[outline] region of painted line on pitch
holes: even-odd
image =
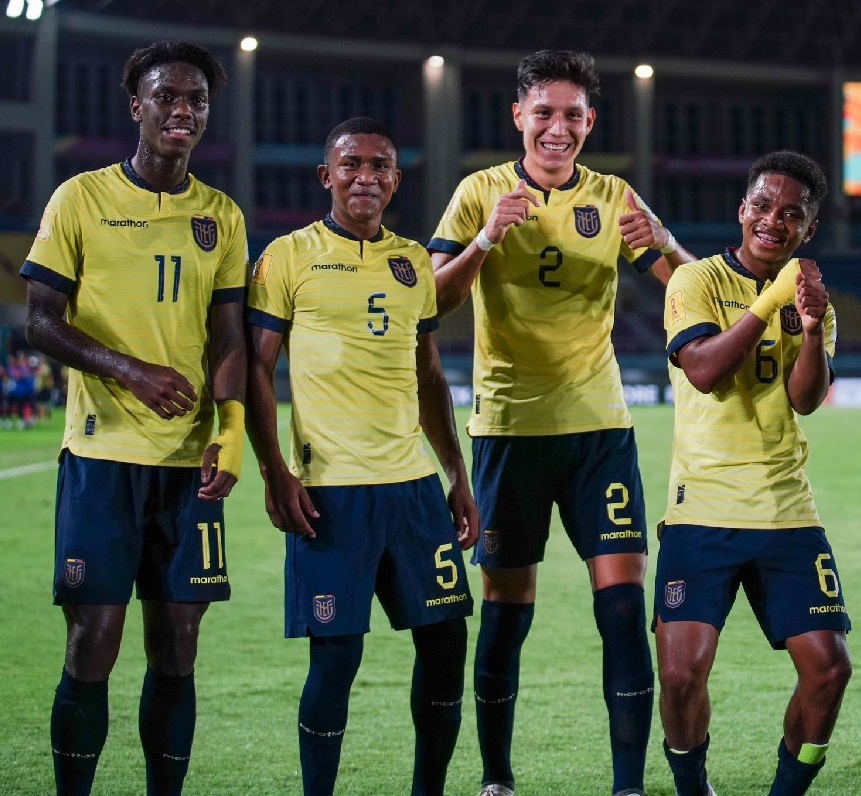
[[[0,480],[4,480],[21,476],[47,471],[56,468],[57,464],[56,460],[42,462],[10,468],[0,470]]]

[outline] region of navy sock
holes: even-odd
[[[139,730],[146,764],[147,796],[180,796],[188,769],[196,721],[196,693],[193,673],[186,676],[175,677],[159,674],[148,668],[144,677],[139,709]]]
[[[448,765],[455,747],[461,724],[467,640],[466,620],[456,619],[413,629],[413,635],[416,651],[416,659],[412,678],[411,709],[416,735],[412,796],[443,796]]]
[[[785,739],[781,739],[778,750],[778,765],[769,796],[802,796],[809,788],[825,762],[824,758],[817,763],[813,764],[801,762],[790,753],[785,744]]]
[[[483,762],[482,783],[496,782],[513,787],[514,777],[511,765],[511,748],[516,698],[519,685],[519,670],[521,649],[530,629],[534,614],[534,604],[520,604],[491,602],[484,600],[481,611],[481,625],[476,648],[474,676],[478,738]]]
[[[610,736],[614,775],[613,792],[634,788],[642,790],[644,786],[644,770],[651,723],[654,695],[654,675],[646,628],[644,589],[636,584],[621,584],[596,591],[593,596],[596,622],[603,641],[603,690],[609,716]]]
[[[359,667],[363,650],[363,634],[332,637],[311,637],[309,670],[299,705],[299,747],[305,796],[329,796],[333,793],[339,765],[342,741],[347,722],[350,689]]]
[[[57,794],[61,796],[89,796],[98,761],[108,733],[108,681],[85,682],[74,679],[64,668],[55,696],[51,717],[51,738]]]
[[[673,774],[677,796],[707,796],[707,780],[706,761],[709,739],[707,735],[705,742],[691,750],[679,753],[680,752],[671,751],[665,739],[663,745],[665,754]]]

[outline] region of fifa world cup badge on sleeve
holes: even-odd
[[[315,619],[321,623],[327,623],[332,621],[335,617],[335,597],[331,594],[315,596],[313,600],[313,610]]]
[[[669,608],[677,608],[685,601],[685,581],[671,581],[666,584],[665,589],[665,605]]]

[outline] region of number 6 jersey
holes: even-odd
[[[729,528],[774,529],[820,525],[805,467],[809,447],[787,395],[786,381],[799,353],[802,337],[801,319],[793,303],[773,315],[756,348],[739,372],[706,395],[695,389],[675,360],[675,354],[693,339],[716,335],[738,322],[765,286],[728,249],[725,253],[679,267],[666,287],[665,316],[670,376],[675,398],[675,425],[668,506],[664,519],[667,524],[691,524]],[[836,328],[834,310],[829,304],[824,323],[825,346],[830,365],[835,350]]]
[[[206,381],[207,322],[210,305],[242,302],[247,278],[247,244],[244,220],[238,206],[225,195],[190,176],[170,193],[154,191],[124,162],[100,170],[83,173],[61,184],[51,197],[21,275],[43,283],[69,296],[67,321],[108,348],[153,364],[170,366],[191,381],[199,397],[191,413],[164,421],[115,381],[70,369],[64,446],[78,456],[149,465],[198,466],[212,433],[214,412]]]
[[[435,284],[428,254],[419,243],[397,236],[384,228],[370,240],[359,240],[330,217],[275,240],[268,246],[253,268],[248,301],[248,322],[284,335],[288,353],[293,399],[291,469],[307,486],[330,486],[396,483],[428,476],[436,471],[422,443],[418,409],[416,359],[417,335],[437,329]]]

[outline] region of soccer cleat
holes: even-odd
[[[716,796],[716,793],[710,784],[711,783],[707,783],[707,788],[708,788],[707,792],[705,796]],[[679,796],[678,792],[676,792],[676,796]]]
[[[646,796],[645,791],[638,789],[634,788],[632,789],[627,789],[614,793],[613,796]]]
[[[514,796],[514,789],[499,783],[490,783],[482,786],[478,796]]]

